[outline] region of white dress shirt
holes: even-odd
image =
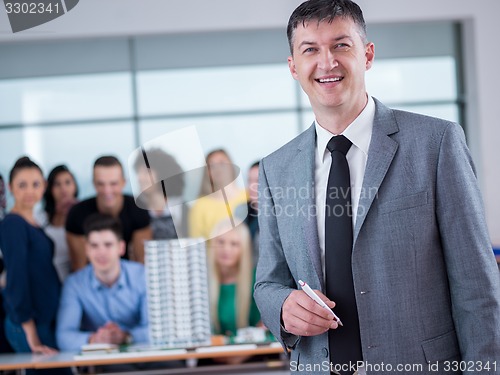
[[[346,156],[350,171],[351,196],[353,229],[356,221],[360,197],[372,133],[375,110],[375,104],[372,97],[368,96],[367,104],[358,117],[341,133],[353,143]],[[329,141],[334,135],[315,121],[316,135],[315,181],[315,193],[317,212],[317,224],[321,254],[321,259],[323,271],[325,277],[325,215],[326,195],[328,179],[331,165],[331,156],[326,147]]]

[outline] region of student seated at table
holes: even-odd
[[[214,333],[229,336],[235,336],[238,329],[258,325],[260,321],[260,315],[252,295],[254,280],[254,271],[252,263],[252,255],[250,233],[245,223],[233,228],[230,222],[223,221],[217,224],[212,234],[212,238],[208,247],[208,262],[210,274],[210,313]],[[238,357],[224,359],[224,362],[233,363],[242,362],[248,358]]]
[[[108,343],[112,344],[143,343],[148,342],[148,322],[146,298],[145,271],[142,264],[121,259],[126,249],[120,222],[112,216],[96,213],[88,217],[84,223],[85,249],[90,264],[67,278],[64,285],[59,308],[56,335],[60,349],[64,351],[79,351],[82,345],[90,343]]]

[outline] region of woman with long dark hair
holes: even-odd
[[[38,224],[34,216],[34,207],[42,198],[45,188],[45,181],[40,167],[27,157],[21,157],[15,164],[10,173],[9,187],[14,199],[14,205],[12,209],[0,224],[0,246],[3,252],[7,276],[6,288],[4,292],[6,312],[5,327],[6,336],[10,344],[16,352],[50,354],[56,353],[55,322],[59,300],[61,285],[52,261],[54,245],[52,241]],[[26,374],[72,374],[68,369],[52,369],[45,372],[41,371],[27,370]]]
[[[70,208],[77,202],[78,189],[75,178],[66,165],[59,165],[52,169],[48,176],[47,183],[47,187],[44,194],[44,210],[46,214],[46,218],[44,221],[43,226],[46,233],[54,242],[54,263],[60,279],[62,283],[71,271],[69,252],[66,236],[65,226],[66,218]]]

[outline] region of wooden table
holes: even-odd
[[[44,369],[51,368],[87,366],[113,365],[120,364],[170,361],[209,358],[240,356],[254,356],[276,354],[282,354],[284,349],[277,343],[262,345],[249,344],[235,345],[213,346],[186,350],[184,349],[140,351],[102,354],[93,354],[81,355],[73,353],[62,352],[55,355],[19,354],[0,354],[0,370]]]

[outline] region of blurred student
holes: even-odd
[[[63,290],[58,313],[57,332],[57,342],[63,351],[79,351],[82,345],[91,343],[127,344],[148,342],[148,322],[146,298],[145,272],[142,264],[121,259],[125,251],[125,242],[123,238],[120,220],[109,215],[95,213],[87,217],[84,224],[85,242],[85,252],[91,264],[67,277]]]
[[[144,263],[144,241],[152,238],[149,216],[147,211],[137,207],[132,196],[122,194],[126,183],[122,166],[118,159],[113,156],[102,156],[95,161],[93,171],[93,182],[97,195],[74,205],[69,212],[66,223],[67,238],[70,251],[72,270],[76,271],[84,267],[87,263],[85,252],[85,242],[83,224],[86,218],[93,213],[107,214],[119,218],[123,229],[123,238],[127,246],[122,257]]]
[[[236,225],[243,220],[238,220],[238,216],[236,212],[238,207],[247,203],[247,192],[236,184],[236,173],[235,168],[229,156],[226,151],[222,149],[211,151],[207,156],[206,161],[207,168],[202,183],[199,196],[192,208],[190,213],[189,226],[190,237],[202,237],[208,239],[216,224],[222,220],[232,219]]]
[[[6,213],[6,194],[5,183],[2,175],[0,173],[0,221],[3,219]]]
[[[160,149],[152,149],[147,151],[148,163],[150,167],[148,168],[142,154],[138,156],[134,163],[134,168],[136,172],[141,193],[137,200],[139,207],[148,209],[152,227],[153,239],[158,240],[183,238],[187,236],[187,221],[188,217],[187,206],[183,204],[184,176],[184,172],[173,156]],[[157,181],[163,181],[163,187],[161,183],[154,183]]]
[[[2,291],[4,287],[5,278],[3,273],[4,269],[4,263],[2,253],[0,248],[0,353],[12,352],[12,348],[10,346],[5,336],[4,328],[5,314],[5,310],[3,304],[3,295]],[[6,196],[4,179],[0,173],[0,223],[4,217],[6,213]]]
[[[241,224],[234,228],[230,222],[222,221],[217,224],[212,233],[212,238],[209,243],[208,250],[208,263],[210,279],[209,286],[210,315],[212,322],[213,332],[218,335],[236,336],[238,329],[258,325],[260,321],[260,315],[252,295],[255,274],[252,262],[250,233],[246,225]],[[246,356],[242,357],[223,358],[218,361],[233,364],[243,362],[251,357]]]
[[[254,267],[256,266],[258,258],[259,250],[259,235],[258,212],[258,183],[259,165],[259,161],[252,164],[248,172],[248,205],[247,203],[248,214],[246,218],[245,217],[245,222],[249,228],[252,242],[252,259]]]
[[[213,229],[212,238],[209,243],[208,254],[208,261],[210,273],[210,304],[212,323],[215,333],[233,336],[237,334],[237,329],[257,325],[260,320],[260,315],[253,299],[252,292],[254,281],[254,270],[252,265],[250,233],[246,225],[242,224],[233,228],[230,222],[222,221]]]
[[[48,176],[47,183],[47,187],[44,194],[44,209],[45,215],[43,227],[47,235],[54,241],[55,250],[53,261],[62,283],[71,271],[71,266],[68,245],[66,237],[65,224],[68,213],[71,207],[77,202],[78,188],[74,176],[65,165],[59,165],[52,169]]]
[[[23,157],[17,160],[10,173],[9,187],[14,199],[14,205],[10,213],[6,215],[0,226],[0,246],[3,252],[7,275],[6,288],[4,292],[6,312],[5,329],[7,338],[10,344],[16,352],[22,353],[57,354],[54,328],[61,287],[59,279],[53,263],[53,243],[36,222],[33,211],[34,207],[41,199],[45,189],[45,181],[40,167],[27,157]],[[71,372],[66,369],[53,369],[45,371],[26,370],[26,374],[66,374]]]
[[[4,324],[6,315],[5,310],[3,304],[3,300],[4,278],[4,273],[3,275],[4,267],[3,258],[0,250],[0,353],[9,353],[13,352],[13,351],[5,335],[5,331]]]

